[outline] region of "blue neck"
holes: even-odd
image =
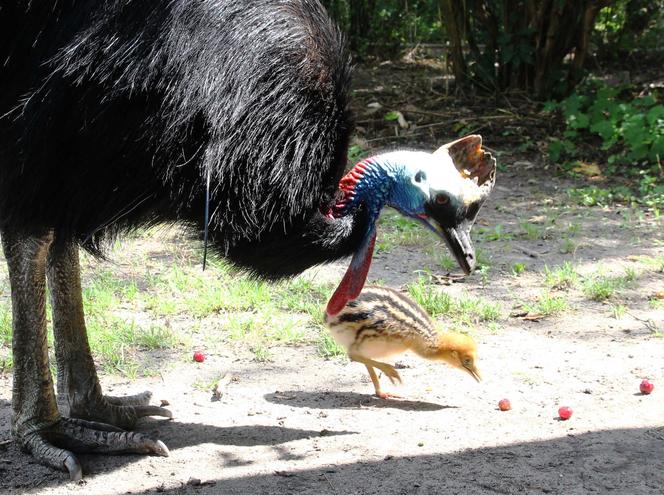
[[[342,179],[341,188],[344,192],[344,197],[337,205],[334,212],[339,216],[351,215],[362,203],[367,210],[369,218],[369,231],[373,227],[383,207],[391,203],[391,199],[395,186],[403,172],[402,167],[387,159],[386,155],[380,155],[360,162]],[[343,182],[347,181],[344,187]]]

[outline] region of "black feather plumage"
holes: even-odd
[[[347,105],[350,76],[349,60],[342,36],[316,0],[107,0],[55,0],[38,2],[22,0],[0,8],[0,180],[0,230],[34,233],[53,228],[57,239],[74,241],[97,253],[106,239],[125,230],[156,222],[183,222],[202,235],[206,174],[211,175],[210,242],[219,254],[261,275],[274,278],[294,274],[312,265],[351,254],[359,242],[367,220],[360,209],[352,218],[330,219],[321,213],[332,200],[343,171],[351,127]]]

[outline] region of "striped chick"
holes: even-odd
[[[350,360],[365,364],[375,389],[376,396],[381,398],[400,397],[391,393],[383,392],[374,368],[381,370],[394,383],[401,382],[401,377],[393,366],[377,360],[403,353],[409,350],[428,360],[445,362],[453,367],[466,371],[478,381],[482,378],[476,366],[476,344],[472,338],[464,334],[450,332],[442,333],[437,331],[431,318],[420,306],[407,296],[391,288],[366,285],[358,298],[348,302],[338,314],[332,316],[326,313],[325,321],[335,341],[346,349]]]

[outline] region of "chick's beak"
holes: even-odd
[[[481,375],[479,371],[476,367],[472,366],[474,367],[463,368],[479,383],[482,380]]]

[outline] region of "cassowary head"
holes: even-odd
[[[375,240],[376,224],[381,209],[387,204],[406,216],[416,219],[443,238],[466,275],[475,267],[475,251],[469,234],[479,210],[494,186],[496,165],[495,159],[481,148],[482,138],[478,135],[471,135],[443,146],[433,153],[406,151],[399,151],[376,156],[358,163],[340,182],[339,188],[342,195],[332,211],[333,216],[343,216],[361,207],[366,208],[369,218],[368,226],[361,245],[354,255],[346,274],[328,304],[327,313],[333,315],[339,312],[348,300],[355,299],[361,291],[369,268]]]

